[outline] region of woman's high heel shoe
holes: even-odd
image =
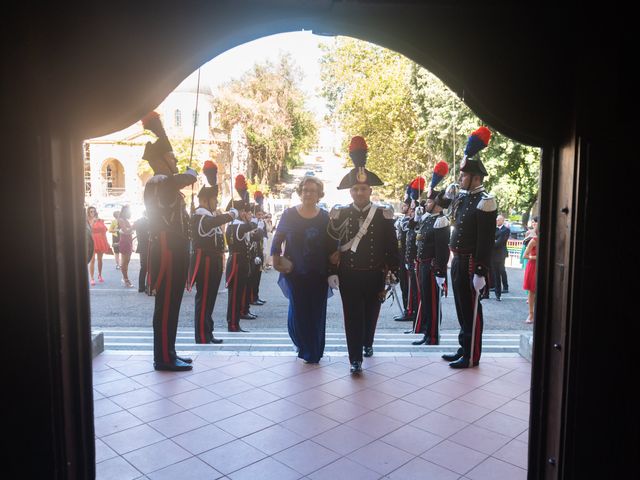
[[[96,284],[95,280],[93,278],[91,279],[90,280],[90,284],[91,286],[95,286]]]
[[[98,279],[99,283],[104,283],[104,281],[101,275],[98,275]]]

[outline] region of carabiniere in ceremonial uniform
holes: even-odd
[[[192,254],[188,290],[196,285],[194,326],[195,332],[195,342],[201,344],[211,343],[216,344],[222,343],[223,339],[216,339],[213,334],[214,327],[213,312],[222,275],[225,247],[224,235],[221,226],[234,220],[238,215],[237,210],[233,209],[226,213],[217,212],[217,197],[218,193],[217,176],[217,166],[211,161],[206,161],[203,170],[210,186],[204,186],[198,194],[199,206],[192,215],[191,224],[193,250]]]
[[[460,327],[459,339],[460,347],[454,355],[443,354],[443,359],[450,361],[451,368],[466,368],[478,365],[481,354],[483,325],[484,321],[480,299],[484,290],[488,288],[487,281],[495,232],[497,209],[495,198],[487,193],[482,184],[487,172],[477,153],[488,144],[490,133],[486,127],[482,127],[470,135],[460,169],[460,189],[452,203],[452,218],[454,226],[450,241],[450,248],[453,254],[451,274],[456,310]]]
[[[398,251],[393,219],[393,208],[370,203],[371,186],[382,185],[382,181],[373,173],[365,169],[367,147],[363,137],[353,137],[350,147],[350,154],[356,166],[342,180],[338,188],[343,189],[349,188],[354,202],[345,206],[334,206],[331,211],[327,233],[338,242],[339,261],[330,265],[329,272],[329,284],[339,279],[340,292],[342,301],[349,359],[352,373],[360,373],[363,356],[373,356],[373,342],[381,304],[385,297],[385,277],[389,271],[396,272],[398,267]]]
[[[443,212],[443,208],[447,208],[450,201],[444,198],[444,192],[431,190],[428,196],[425,213],[419,223],[417,239],[417,256],[416,267],[420,288],[420,304],[415,325],[415,333],[423,334],[423,338],[412,343],[416,345],[424,344],[431,345],[440,344],[441,298],[443,291],[446,287],[447,267],[449,256],[450,223],[448,218]]]

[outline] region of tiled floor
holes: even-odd
[[[156,479],[278,479],[338,480],[343,479],[515,480],[526,478],[530,379],[530,363],[519,356],[484,356],[478,368],[453,371],[438,356],[412,357],[375,356],[365,360],[363,375],[351,377],[346,357],[325,357],[319,365],[308,365],[292,356],[241,356],[200,355],[194,358],[194,370],[186,373],[154,372],[149,356],[128,356],[104,353],[94,359],[94,378],[97,478],[101,480]]]

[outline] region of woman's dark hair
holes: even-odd
[[[533,216],[532,218],[532,222],[533,221],[537,223],[539,223],[539,216]]]

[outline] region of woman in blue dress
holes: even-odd
[[[330,239],[326,232],[329,219],[328,213],[317,205],[324,194],[322,181],[312,176],[305,176],[296,190],[303,203],[284,211],[274,235],[271,251],[274,268],[280,272],[279,284],[284,294],[289,300],[288,323],[289,334],[298,351],[298,357],[303,359],[308,363],[318,363],[324,353],[327,299],[331,294],[327,281],[327,268],[330,249]]]

